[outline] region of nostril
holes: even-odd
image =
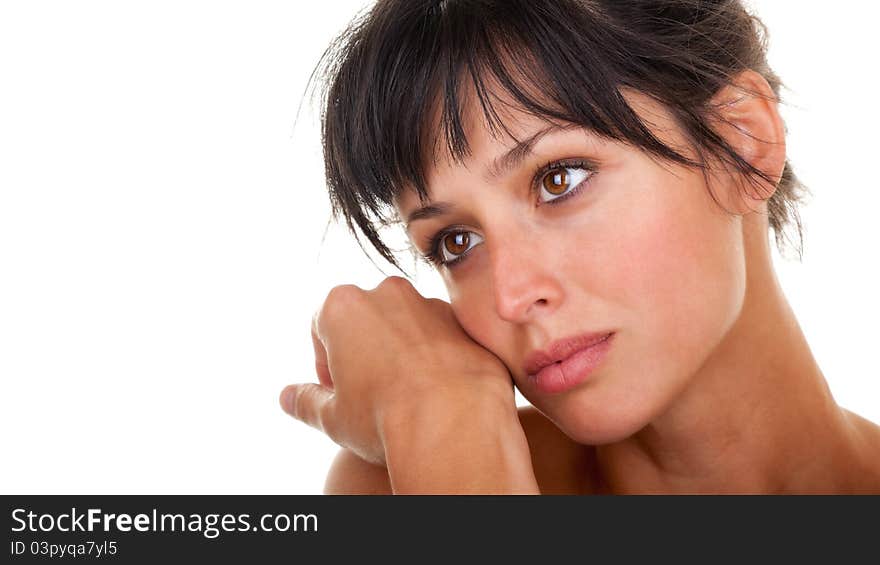
[[[528,308],[526,312],[532,312],[535,307],[542,309],[548,305],[547,299],[536,299]]]

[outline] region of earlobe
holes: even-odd
[[[744,183],[744,198],[761,201],[769,199],[773,194],[782,175],[786,159],[785,128],[778,110],[777,97],[764,77],[752,70],[746,70],[739,73],[730,85],[726,86],[713,96],[711,103],[713,127],[740,156],[775,182],[771,183],[754,175],[752,181]]]

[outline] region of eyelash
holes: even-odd
[[[588,174],[579,184],[560,196],[548,201],[542,201],[540,205],[555,205],[578,194],[597,172],[595,164],[582,160],[561,160],[548,163],[537,170],[531,182],[531,194],[540,194],[540,184],[547,173],[560,169],[577,168],[585,170]],[[462,226],[449,226],[432,236],[428,236],[425,242],[429,251],[423,258],[436,267],[445,266],[450,269],[462,261],[470,253],[470,249],[455,258],[444,262],[441,258],[439,247],[446,235],[460,231],[465,231]]]

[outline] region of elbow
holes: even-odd
[[[324,495],[381,494],[393,494],[388,473],[385,467],[373,464],[365,461],[348,449],[342,448],[331,463],[324,486]]]

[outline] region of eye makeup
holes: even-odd
[[[593,162],[583,159],[564,159],[550,162],[538,169],[532,179],[530,194],[537,200],[536,205],[541,206],[546,204],[557,205],[579,194],[597,172],[597,167]],[[460,263],[469,254],[471,249],[482,241],[482,237],[473,238],[474,232],[461,225],[453,225],[445,228],[436,233],[425,238],[422,243],[428,251],[422,257],[437,268],[444,266],[448,268],[452,268]],[[462,234],[466,242],[477,238],[477,243],[469,247],[461,253],[451,258],[446,258],[445,243],[445,238],[449,236],[455,236],[458,241],[462,240]],[[551,187],[559,188],[559,183],[571,178],[580,179],[574,186],[568,187],[564,192],[558,193],[547,191],[546,183],[550,175],[555,175],[551,180]],[[544,200],[542,195],[545,191],[555,198]],[[574,174],[570,171],[582,171]]]

